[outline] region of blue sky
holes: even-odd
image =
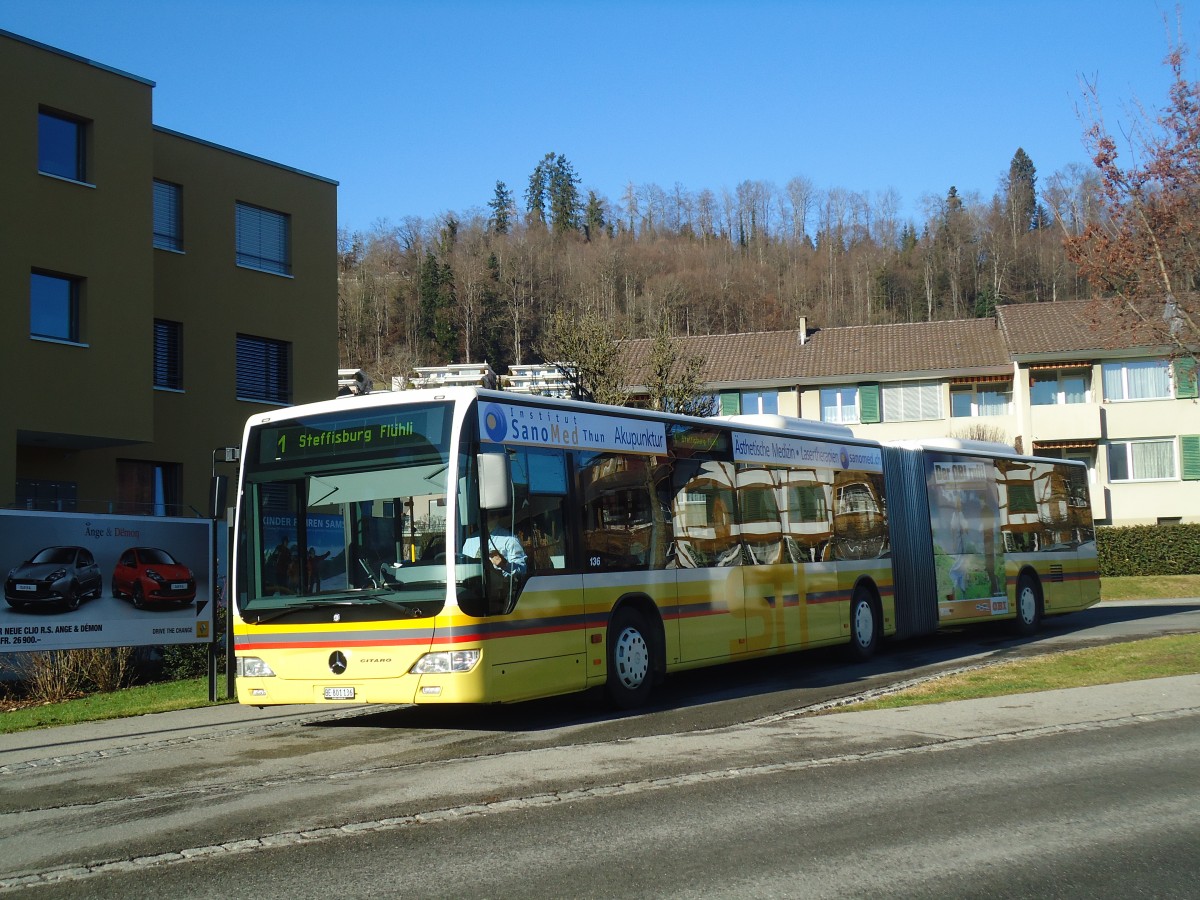
[[[1081,78],[1098,79],[1106,116],[1114,124],[1134,97],[1152,106],[1165,101],[1168,72],[1161,64],[1174,30],[1174,3],[1151,0],[1012,0],[725,2],[385,2],[381,0],[0,0],[0,28],[153,81],[156,124],[339,181],[339,224],[353,230],[484,207],[500,179],[521,199],[533,166],[549,151],[566,155],[587,188],[617,202],[627,183],[731,191],[745,179],[784,184],[802,175],[819,187],[865,192],[899,191],[907,215],[918,218],[923,195],[944,195],[949,186],[990,197],[1019,146],[1031,156],[1041,180],[1072,163],[1087,163],[1079,114]],[[1184,8],[1184,39],[1190,42],[1189,76],[1196,79],[1195,50],[1200,48],[1200,1]]]

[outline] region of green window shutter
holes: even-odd
[[[1196,361],[1190,357],[1177,359],[1174,362],[1175,397],[1179,399],[1196,399],[1198,395]]]
[[[737,415],[740,411],[739,394],[735,391],[724,391],[720,393],[720,415]]]
[[[1200,480],[1200,435],[1185,435],[1180,437],[1181,461],[1181,474],[1183,480]]]
[[[859,385],[858,392],[860,422],[865,424],[880,423],[880,386],[876,383]]]

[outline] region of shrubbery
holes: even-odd
[[[8,661],[8,666],[15,674],[20,694],[27,699],[39,702],[56,702],[97,692],[111,692],[127,686],[133,682],[136,664],[133,647],[117,647],[46,651],[13,654]]]
[[[1100,577],[1183,575],[1200,573],[1200,524],[1181,524],[1114,527],[1097,528],[1097,551]]]

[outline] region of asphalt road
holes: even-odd
[[[691,673],[672,679],[647,712],[618,716],[577,697],[504,708],[441,710],[307,707],[265,711],[226,707],[0,737],[0,892],[67,897],[569,896],[1195,896],[1200,835],[1200,676],[897,710],[806,717],[801,712],[933,673],[1001,658],[1174,631],[1200,631],[1200,600],[1108,605],[1049,623],[1039,639],[1019,642],[981,628],[900,645],[868,665],[848,665],[828,653],[811,653]]]

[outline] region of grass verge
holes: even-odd
[[[1189,575],[1146,577],[1105,577],[1101,579],[1101,595],[1104,600],[1116,601],[1121,600],[1168,599],[1200,597],[1200,575]]]
[[[66,701],[29,706],[20,706],[0,713],[0,734],[46,727],[76,724],[93,721],[217,705],[233,701],[219,701],[215,704],[208,702],[208,677],[189,679],[143,685],[106,693],[98,693]]]
[[[976,670],[944,677],[876,699],[829,709],[824,712],[849,712],[900,707],[1114,683],[1200,673],[1200,633],[1166,636],[1079,650],[1061,652],[1035,658],[999,663]]]

